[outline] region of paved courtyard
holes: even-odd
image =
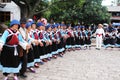
[[[112,51],[111,49],[105,50],[103,49],[99,50],[95,50],[95,49],[93,46],[91,50],[83,50],[67,52],[66,53],[63,58],[59,57],[57,59],[53,59],[45,64],[40,66],[41,67],[35,70],[38,72],[34,73],[27,72],[28,78],[24,79],[19,78],[21,79],[19,80],[120,80],[120,49],[116,48],[115,47]],[[2,73],[0,73],[0,80],[2,80]]]

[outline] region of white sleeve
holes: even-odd
[[[25,51],[26,49],[27,44],[28,46],[28,43],[24,41],[25,42],[21,42],[20,40],[19,44]]]
[[[103,28],[102,34],[103,32],[103,36],[105,36],[105,33]]]
[[[2,49],[4,44],[2,43],[0,43],[0,51]]]
[[[30,37],[29,33],[28,36],[28,43],[31,43],[29,44],[34,43],[34,41],[35,39]]]
[[[95,36],[98,32],[98,29],[96,29],[95,34]]]

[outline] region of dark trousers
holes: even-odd
[[[10,73],[3,73],[4,76],[8,76]]]
[[[26,72],[27,66],[27,55],[26,50],[23,50],[23,56],[21,57],[22,67],[20,71],[20,74],[24,74]]]
[[[7,76],[11,73],[3,73],[4,76]],[[19,73],[14,73],[14,75],[19,76]]]

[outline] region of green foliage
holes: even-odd
[[[101,23],[108,22],[110,21],[110,17],[111,15],[107,12],[107,8],[101,5],[102,1],[103,0],[12,0],[14,1],[19,5],[20,5],[20,1],[26,2],[25,3],[25,7],[28,12],[27,15],[28,18],[32,17],[33,15],[42,16],[48,19],[48,20],[52,20],[51,19],[55,21],[56,22],[64,21],[77,23],[78,22],[84,23],[87,24],[92,24],[92,23],[96,24]],[[22,5],[21,8],[23,9]],[[25,10],[20,10],[23,11]]]
[[[60,21],[65,20],[66,22],[66,20],[70,22],[73,21],[75,22],[78,21],[81,16],[81,11],[80,11],[82,6],[85,1],[86,0],[62,0],[57,3],[55,4],[54,5],[50,10],[51,10],[51,14],[50,18],[52,18],[56,21]]]
[[[83,17],[82,21],[86,24],[90,24],[93,23],[97,24],[100,23],[109,22],[110,20],[110,15],[107,11],[107,8],[101,5],[102,0],[86,0],[86,1],[83,6],[82,9]]]
[[[24,15],[24,13],[28,15],[25,16],[29,18],[30,16],[30,18],[34,16],[33,15],[41,13],[39,14],[41,14],[45,11],[46,11],[49,5],[48,2],[49,4],[48,0],[12,0],[19,5],[21,9],[21,11]],[[24,3],[24,4],[23,5],[23,3]]]
[[[61,20],[65,21],[63,20],[70,22],[78,22],[80,21],[81,23],[88,24],[92,24],[92,23],[96,24],[101,23],[108,22],[110,21],[110,17],[111,15],[107,12],[107,8],[101,5],[102,1],[103,0],[64,0],[58,1],[60,0],[54,0],[54,1],[52,0],[53,3],[55,1],[59,3],[53,4],[55,5],[50,8],[51,13],[50,18],[53,18],[55,22],[56,21],[63,21]]]

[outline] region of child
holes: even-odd
[[[98,24],[98,28],[95,33],[96,35],[96,49],[99,50],[101,49],[102,43],[103,38],[105,35],[103,28],[103,25],[102,24]]]

